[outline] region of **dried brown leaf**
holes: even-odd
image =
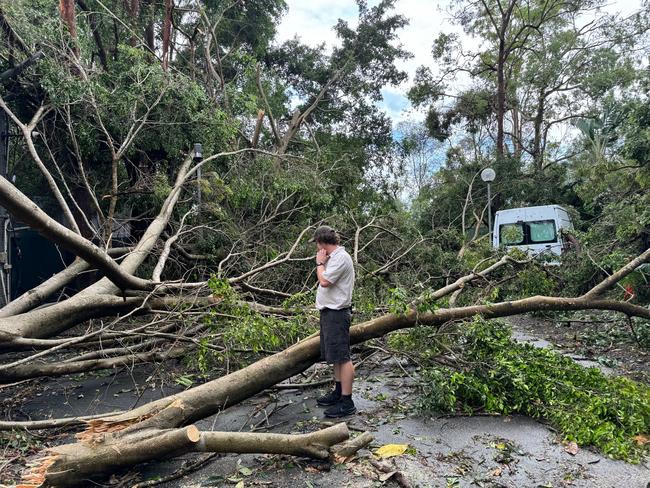
[[[572,441],[566,445],[564,450],[571,455],[574,456],[578,453],[579,449],[579,448],[576,442]]]

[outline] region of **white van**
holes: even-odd
[[[572,230],[573,226],[566,210],[557,205],[540,206],[517,208],[498,211],[495,216],[493,235],[493,248],[503,247],[501,246],[518,248],[534,255],[551,253],[557,256],[561,256],[566,241],[561,232],[562,229]]]

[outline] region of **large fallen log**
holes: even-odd
[[[75,253],[80,258],[91,265],[103,270],[108,278],[122,289],[151,289],[155,286],[153,282],[139,278],[133,275],[131,271],[119,265],[102,249],[83,237],[79,233],[69,229],[56,221],[49,216],[5,178],[0,175],[0,202],[12,216],[27,224],[34,230],[48,239]]]
[[[110,309],[124,313],[139,307],[142,314],[151,309],[163,309],[176,306],[189,300],[194,306],[214,306],[220,302],[212,296],[174,297],[129,296],[125,298],[106,295],[97,298],[94,307],[91,302],[81,302],[77,298],[72,304],[82,305],[70,316],[70,320],[77,320],[82,316],[89,318],[100,316]],[[55,376],[112,367],[121,362],[120,358],[113,361],[86,361],[71,365],[64,366],[54,363],[49,363],[34,365],[23,360],[20,368],[13,365],[0,365],[0,383],[5,383],[43,376]],[[427,299],[431,301],[439,299],[455,291],[462,290],[465,285],[479,278],[484,278],[492,272],[510,262],[521,264],[526,262],[516,261],[508,256],[505,256],[480,272],[475,271],[428,295]],[[44,349],[49,345],[56,347],[62,347],[62,340],[42,340],[15,335],[3,334],[0,330],[0,351],[7,350],[15,351],[23,349]],[[271,307],[251,302],[239,302],[240,305],[247,306],[259,313],[286,315],[293,312],[282,307]],[[156,359],[163,356],[153,356],[149,357],[133,355],[133,361]],[[411,303],[412,307],[417,307],[422,301],[422,297]],[[44,309],[40,318],[49,317],[51,312]],[[40,333],[47,334],[48,327],[40,327]],[[48,320],[49,323],[55,323],[58,328],[61,321]],[[59,316],[59,311],[54,309],[53,317]],[[34,317],[35,312],[29,314]],[[15,317],[18,321],[21,317]]]
[[[268,433],[253,433],[201,431],[194,425],[174,429],[138,428],[129,427],[119,431],[96,434],[91,437],[85,436],[78,444],[70,444],[50,449],[37,468],[28,472],[19,488],[41,486],[46,476],[49,486],[87,486],[98,473],[110,472],[120,467],[128,467],[148,460],[150,452],[154,451],[161,457],[170,456],[191,452],[221,452],[285,454],[326,460],[330,454],[330,447],[349,439],[349,430],[344,422],[331,427],[307,434],[292,435]],[[177,401],[168,409],[183,408]],[[116,445],[122,446],[117,453]]]
[[[73,235],[66,229],[43,213],[37,206],[5,180],[0,177],[0,202],[13,215],[22,219],[45,237],[69,249],[76,255],[104,272],[107,277],[100,280],[69,299],[46,308],[33,310],[14,316],[0,318],[0,338],[20,337],[27,338],[51,337],[90,318],[133,310],[134,304],[128,305],[126,300],[121,304],[117,300],[124,289],[150,289],[153,282],[135,277],[133,274],[150,254],[168,223],[188,175],[191,171],[192,158],[187,158],[180,167],[173,187],[162,205],[159,213],[148,226],[144,234],[131,253],[118,265],[106,253],[78,235]]]

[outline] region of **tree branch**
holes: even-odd
[[[582,298],[590,299],[591,298],[595,298],[601,295],[606,291],[614,286],[622,279],[631,273],[642,264],[650,262],[650,249],[647,249],[646,251],[628,263],[613,274],[602,281],[582,296]]]

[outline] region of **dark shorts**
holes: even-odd
[[[346,362],[350,360],[350,345],[349,330],[351,322],[351,308],[347,308],[339,310],[325,308],[320,311],[320,342],[321,360],[330,363]]]

